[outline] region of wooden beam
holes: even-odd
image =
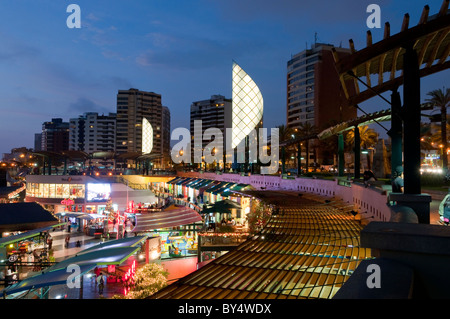
[[[449,33],[450,31],[450,27],[449,29],[441,31],[441,32],[435,43],[432,51],[429,56],[426,67],[430,67],[436,59],[437,53],[442,43]]]
[[[370,30],[368,30],[366,36],[366,46],[368,47],[372,46],[373,42],[372,44],[372,35]]]
[[[385,23],[384,34],[384,39],[388,39],[386,38],[390,37],[390,26],[389,22],[387,22]]]
[[[427,51],[430,44],[435,37],[438,33],[437,31],[436,33],[430,34],[423,42],[422,47],[418,55],[418,63],[419,67],[422,65],[423,61],[423,59]]]
[[[354,42],[351,38],[349,41],[349,46],[352,54],[356,52],[355,45],[354,46]]]
[[[385,59],[387,55],[387,53],[383,53],[385,54],[380,55],[379,60],[378,81],[378,85],[382,84],[383,82],[384,64]]]
[[[347,73],[349,71],[371,59],[387,51],[393,50],[406,44],[416,40],[431,33],[446,29],[450,24],[450,15],[448,14],[442,17],[434,19],[423,25],[413,27],[402,32],[394,35],[385,40],[383,40],[370,46],[358,51],[354,54],[341,58],[339,62],[336,66],[339,74]]]
[[[444,64],[445,60],[446,60],[450,53],[450,44],[448,44],[446,50],[445,49],[444,53],[440,59],[438,63],[439,65]]]
[[[393,54],[392,61],[390,80],[393,80],[395,77],[396,68],[399,54],[402,48],[400,47],[396,49],[395,50]]]
[[[423,10],[422,13],[419,23],[418,23],[419,25],[424,24],[428,21],[429,9],[430,9],[428,5],[425,5]]]
[[[357,95],[351,96],[347,101],[347,105],[356,105],[361,103],[375,96],[376,92],[380,94],[398,87],[403,84],[403,76],[399,76],[393,80],[384,82],[383,84],[373,87],[372,86],[373,91],[368,89],[364,91]],[[423,77],[445,70],[450,68],[450,61],[448,61],[440,64],[438,63],[428,68],[423,68],[419,70],[420,76]],[[450,53],[450,44],[447,48],[448,55]]]
[[[449,5],[450,0],[444,0],[441,6],[439,13],[438,12],[438,17],[444,16],[447,13]]]
[[[403,23],[402,22],[401,32],[403,32],[407,30],[409,26],[409,18],[410,18],[408,13],[407,12],[404,16]]]

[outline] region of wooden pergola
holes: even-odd
[[[336,51],[334,50],[335,63],[346,98],[349,105],[356,105],[386,91],[394,90],[405,82],[403,72],[405,64],[404,57],[407,45],[411,44],[418,57],[419,73],[422,77],[448,69],[450,65],[448,58],[450,53],[450,29],[449,0],[444,0],[438,13],[429,17],[430,8],[427,4],[424,8],[419,22],[415,27],[409,28],[409,14],[405,14],[400,32],[392,36],[389,22],[385,23],[383,40],[373,44],[371,30],[367,31],[367,40],[366,47],[358,51],[355,48],[353,40],[348,40],[352,54],[339,59]],[[355,93],[350,95],[350,85],[353,85]],[[377,80],[373,81],[375,76]]]
[[[405,158],[404,165],[405,194],[421,194],[420,177],[420,122],[421,118],[420,81],[422,77],[448,69],[450,65],[449,57],[450,51],[450,27],[449,0],[444,0],[438,13],[430,16],[430,9],[428,5],[424,7],[418,25],[409,28],[409,15],[405,13],[400,33],[391,36],[390,23],[385,24],[383,40],[373,44],[371,31],[367,31],[367,46],[359,51],[355,50],[354,41],[350,40],[351,54],[340,58],[334,50],[335,65],[345,94],[347,105],[358,107],[358,104],[376,96],[380,97],[391,106],[391,128],[388,133],[392,140],[392,150],[391,165],[393,169],[402,164],[402,158]],[[355,143],[355,178],[359,178],[359,165],[356,153],[358,149]],[[403,107],[401,103],[400,96],[396,89],[403,84]],[[381,94],[391,90],[391,101],[387,100]],[[355,141],[358,133],[358,127],[355,125]]]

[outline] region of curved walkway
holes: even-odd
[[[280,209],[271,218],[262,232],[250,238],[236,248],[200,269],[170,285],[150,298],[157,299],[262,299],[285,298],[314,298],[331,299],[356,268],[361,260],[371,258],[370,249],[360,248],[359,234],[362,227],[351,214],[352,206],[341,201],[309,194],[299,196],[299,192],[279,191],[255,191],[250,193],[270,204],[275,205]]]

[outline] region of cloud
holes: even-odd
[[[162,67],[174,70],[203,69],[223,65],[224,61],[228,62],[241,56],[251,54],[266,48],[266,44],[256,39],[250,40],[245,40],[237,39],[229,41],[223,40],[214,40],[206,38],[200,38],[192,36],[182,36],[168,35],[160,33],[147,34],[152,48],[139,54],[135,60],[138,65],[145,66]]]

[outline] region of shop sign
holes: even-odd
[[[17,255],[19,254],[13,254],[9,256],[8,261],[11,263],[13,263],[17,261],[19,256]]]
[[[61,201],[61,204],[64,205],[74,205],[74,200],[70,199],[65,199]]]

